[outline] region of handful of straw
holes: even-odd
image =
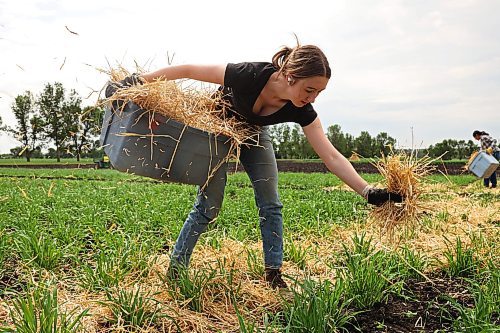
[[[418,158],[412,154],[408,154],[404,153],[391,154],[387,156],[383,156],[381,160],[374,164],[385,179],[386,186],[388,191],[399,194],[404,198],[402,203],[387,202],[382,205],[372,210],[371,215],[375,220],[380,222],[383,229],[391,235],[396,227],[400,225],[412,227],[420,218],[425,208],[422,204],[420,199],[425,190],[423,182],[423,177],[429,174],[435,167],[430,164],[436,160],[426,156],[422,158]]]
[[[166,116],[191,127],[215,134],[229,137],[233,142],[233,146],[237,146],[243,143],[251,141],[256,142],[256,128],[240,121],[233,117],[226,117],[227,102],[222,99],[222,94],[214,89],[196,89],[192,87],[184,87],[178,82],[159,79],[153,82],[148,82],[141,85],[136,85],[117,90],[107,101],[125,101],[130,100],[145,110]],[[125,68],[120,67],[116,69],[111,69],[109,73],[111,81],[118,82],[131,74]]]

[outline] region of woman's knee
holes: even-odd
[[[204,223],[208,224],[214,222],[217,218],[220,212],[220,208],[214,207],[207,207],[203,205],[198,205],[197,203],[193,209],[192,213],[193,213],[199,216],[197,216],[198,223]]]
[[[262,217],[277,216],[281,217],[282,213],[283,204],[277,198],[277,200],[270,202],[268,202],[264,204],[258,205],[259,211],[259,216]]]

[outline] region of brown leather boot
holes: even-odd
[[[287,283],[283,280],[280,269],[270,268],[266,268],[265,271],[265,280],[270,284],[273,289],[284,289],[288,288]]]

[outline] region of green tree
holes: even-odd
[[[77,122],[76,131],[71,135],[72,145],[78,161],[84,152],[87,152],[95,148],[92,139],[100,134],[101,123],[104,112],[102,108],[89,106],[80,111]]]
[[[65,143],[66,149],[66,155],[76,155],[79,162],[80,157],[80,153],[78,150],[78,144],[80,136],[80,118],[82,114],[81,101],[80,97],[75,90],[71,90],[68,97],[63,101],[62,110],[62,114],[66,127],[65,131],[68,135],[62,139]]]
[[[275,150],[276,150],[276,155],[280,158],[288,159],[290,158],[294,158],[294,149],[292,140],[291,135],[291,127],[287,124],[280,124],[276,125],[275,124],[273,137]]]
[[[355,150],[360,156],[365,157],[373,157],[374,155],[374,147],[373,140],[370,134],[366,131],[362,131],[358,137],[354,140]]]
[[[291,158],[301,158],[301,133],[299,132],[298,125],[294,125],[291,130],[289,140],[289,142],[291,146]]]
[[[270,135],[272,139],[276,157],[278,158],[291,159],[312,158],[316,158],[318,157],[304,135],[301,127],[297,124],[292,125],[288,124],[279,124],[271,126],[270,131]]]
[[[346,157],[347,157],[351,156],[352,152],[352,147],[350,147],[346,138],[339,125],[335,124],[336,125],[329,126],[327,129],[327,134],[326,132],[327,137],[329,140],[340,153]]]
[[[385,155],[386,156],[390,153],[392,148],[394,148],[395,144],[396,144],[396,140],[388,135],[386,132],[380,132],[373,140],[374,148],[373,152],[375,156],[381,156],[381,154]]]
[[[478,149],[475,143],[471,140],[466,141],[464,140],[459,140],[457,146],[457,151],[456,158],[459,159],[468,159],[472,153]]]
[[[288,124],[278,124],[276,125],[270,126],[269,131],[274,148],[276,157],[279,158],[285,158],[285,150],[284,146],[286,134],[285,132],[288,128]]]
[[[296,139],[298,146],[298,153],[297,157],[301,159],[311,159],[318,158],[318,156],[304,134],[302,128],[297,124],[294,125],[294,129],[292,132],[296,131],[295,135],[297,139]]]
[[[345,147],[346,153],[347,155],[351,156],[355,149],[355,145],[354,140],[355,140],[354,136],[348,133],[345,133],[346,145],[346,149]]]
[[[12,155],[14,157],[19,156],[19,154],[23,151],[23,147],[21,146],[17,147],[15,147],[10,149],[10,155]]]
[[[50,147],[48,150],[48,152],[44,155],[48,158],[53,159],[51,158],[55,158],[57,157],[56,150],[54,148]]]
[[[83,150],[82,152],[82,157],[98,158],[102,158],[104,156],[104,152],[102,148],[98,139],[95,140],[91,140],[91,141],[87,143],[86,147],[88,146],[88,152],[86,148],[84,152]]]
[[[433,157],[437,157],[442,156],[441,158],[444,160],[449,160],[453,158],[457,143],[456,144],[456,140],[448,139],[443,140],[443,141],[430,146],[429,149],[429,156]]]
[[[11,107],[17,122],[16,127],[3,127],[3,130],[13,135],[22,145],[21,150],[17,152],[17,155],[24,155],[27,161],[30,162],[31,155],[32,151],[36,149],[41,137],[42,126],[40,117],[36,114],[34,98],[30,91],[26,91],[25,93],[16,97]]]
[[[63,108],[64,104],[64,97],[65,91],[61,83],[56,82],[54,85],[47,83],[43,91],[38,98],[37,103],[39,107],[41,116],[44,121],[44,132],[47,138],[51,139],[55,146],[55,155],[59,163],[60,160],[60,149],[64,143],[65,139],[68,137],[70,129],[73,124],[67,124],[66,122],[67,118],[65,117]]]

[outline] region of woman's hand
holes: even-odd
[[[108,98],[112,96],[118,89],[129,87],[143,83],[143,80],[138,74],[134,73],[129,76],[125,77],[124,79],[117,82],[108,82],[108,84],[105,91],[105,97]]]
[[[380,206],[389,201],[397,203],[401,203],[403,201],[403,197],[396,193],[390,192],[386,189],[376,188],[368,185],[363,191],[363,196],[367,199],[368,203],[372,204],[376,206]]]

